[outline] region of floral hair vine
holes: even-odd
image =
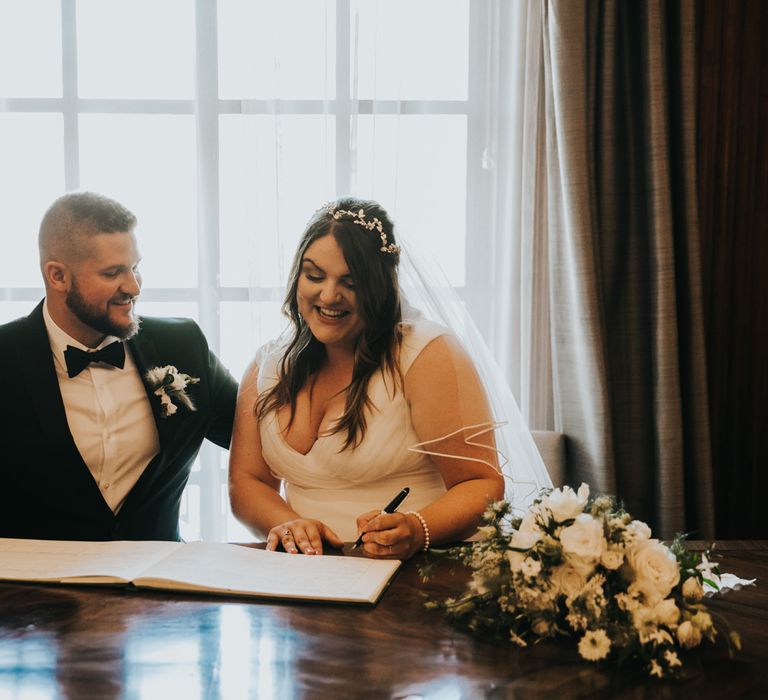
[[[153,393],[160,398],[162,417],[172,416],[178,410],[178,406],[173,402],[174,398],[182,405],[192,412],[197,410],[192,400],[186,393],[187,385],[198,383],[200,379],[181,372],[175,366],[167,365],[160,367],[155,367],[146,371],[145,380],[155,389]]]
[[[370,221],[366,219],[365,211],[361,208],[356,212],[350,210],[336,209],[330,203],[324,207],[326,211],[333,219],[338,220],[344,217],[352,219],[353,223],[361,226],[371,231],[375,230],[378,231],[382,246],[378,249],[383,253],[396,255],[400,253],[400,247],[393,243],[389,243],[381,221],[375,217]]]

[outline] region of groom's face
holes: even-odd
[[[139,255],[135,235],[131,232],[101,233],[90,236],[85,240],[86,253],[77,264],[72,267],[70,287],[66,296],[66,304],[76,323],[81,324],[84,331],[91,330],[93,340],[98,342],[99,336],[112,335],[122,339],[130,338],[137,332],[139,323],[135,315],[134,306],[141,289],[141,277],[138,271]]]

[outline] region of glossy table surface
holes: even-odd
[[[757,586],[711,598],[708,605],[743,636],[744,650],[731,662],[723,645],[700,651],[701,664],[682,681],[651,681],[639,674],[581,663],[572,645],[548,642],[528,649],[479,640],[447,624],[441,614],[423,607],[423,592],[442,597],[458,592],[463,575],[447,565],[427,586],[421,582],[415,561],[406,562],[377,606],[371,608],[307,603],[284,603],[107,588],[0,583],[0,698],[146,699],[185,700],[192,698],[433,698],[443,700],[469,698],[707,698],[768,698],[768,542],[719,542],[722,568],[744,578],[758,578]]]

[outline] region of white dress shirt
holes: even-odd
[[[64,353],[68,344],[85,351],[99,349],[119,339],[107,336],[97,348],[88,348],[70,336],[56,325],[49,313],[46,300],[43,307],[43,315],[53,355],[57,377],[66,413],[66,418],[76,446],[110,508],[117,513],[131,490],[149,463],[159,450],[159,437],[149,401],[140,375],[127,347],[124,369],[120,369],[101,362],[91,364],[75,377],[68,377]]]

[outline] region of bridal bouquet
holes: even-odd
[[[430,601],[427,606],[444,610],[450,619],[480,635],[508,639],[520,646],[561,635],[577,640],[579,656],[588,661],[638,662],[654,677],[674,676],[682,667],[686,651],[705,641],[714,642],[717,631],[703,600],[706,589],[718,590],[720,578],[717,566],[710,562],[710,552],[688,552],[680,535],[668,546],[652,538],[649,526],[633,518],[610,496],[589,497],[589,487],[583,483],[576,493],[570,488],[544,490],[523,517],[516,517],[507,501],[494,502],[485,512],[479,540],[449,549],[447,555],[471,567],[472,578],[463,595],[440,602]],[[733,631],[727,635],[729,653],[740,648],[740,637]]]

